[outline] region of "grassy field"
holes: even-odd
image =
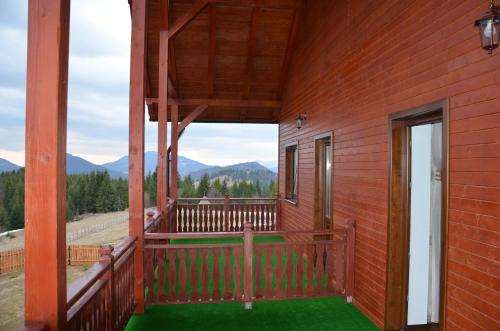
[[[24,313],[24,272],[15,272],[17,273],[12,273],[0,275],[0,331],[15,330],[22,324]],[[67,269],[67,280],[68,284],[78,277],[87,267],[85,266],[69,266]]]
[[[73,235],[86,229],[93,233],[86,234],[84,237],[74,240],[69,240],[68,243],[75,244],[97,244],[95,245],[117,242],[128,235],[128,211],[122,211],[112,213],[88,215],[81,220],[67,223],[66,226],[67,237],[71,237]],[[15,238],[1,237],[0,240],[0,251],[10,250],[11,249],[24,247],[24,231],[15,232]],[[99,230],[95,228],[102,225],[105,229]]]

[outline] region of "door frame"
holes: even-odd
[[[333,167],[334,163],[333,146],[333,131],[330,131],[314,136],[314,179],[315,183],[314,190],[314,219],[313,224],[316,229],[317,220],[319,216],[319,211],[321,203],[318,198],[319,180],[319,176],[317,167],[318,163],[318,158],[319,156],[317,152],[317,141],[319,140],[330,139],[331,164],[332,170],[331,168],[330,188],[331,192],[330,221],[330,227],[332,230],[334,226],[333,213],[333,182],[334,174]]]
[[[447,264],[448,242],[448,220],[449,148],[448,140],[449,134],[449,111],[448,100],[444,99],[415,108],[391,114],[388,118],[388,195],[387,252],[385,308],[384,330],[401,330],[407,328],[407,319],[408,273],[409,261],[408,257],[409,247],[410,203],[409,180],[411,162],[410,161],[409,128],[414,125],[435,122],[438,118],[442,123],[442,203],[440,287],[439,330],[445,330]]]

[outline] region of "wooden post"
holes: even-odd
[[[144,120],[145,80],[146,21],[146,0],[134,0],[132,3],[132,25],[131,48],[130,84],[129,111],[129,233],[133,236],[137,236],[136,247],[134,254],[134,297],[136,306],[135,313],[144,313],[144,292],[143,247],[144,219]]]
[[[99,262],[109,264],[108,270],[104,277],[107,282],[106,287],[106,294],[107,298],[105,303],[107,308],[105,310],[107,313],[105,317],[106,321],[106,330],[114,330],[116,322],[115,299],[114,259],[114,257],[112,254],[114,247],[110,245],[101,246],[100,253],[101,256]]]
[[[158,155],[157,178],[157,206],[158,210],[162,215],[160,226],[160,232],[166,232],[166,227],[167,219],[166,215],[167,199],[167,182],[166,178],[167,174],[167,118],[168,96],[168,31],[160,31],[159,61],[158,102]],[[168,12],[165,16],[168,17]]]
[[[282,229],[281,222],[281,194],[279,193],[277,193],[276,198],[276,203],[275,207],[276,213],[276,217],[275,224],[276,222],[275,229],[276,230],[280,230]]]
[[[354,269],[355,253],[355,220],[349,219],[345,226],[346,233],[345,264],[345,303],[352,303],[354,290],[354,281],[355,273]]]
[[[170,179],[170,183],[171,187],[170,194],[173,199],[177,199],[177,182],[178,160],[178,105],[174,101],[171,105],[171,161],[170,172],[171,170]]]
[[[28,38],[26,104],[26,153],[25,192],[25,325],[44,324],[51,330],[62,330],[66,328],[67,309],[66,305],[66,172],[67,89],[68,75],[69,29],[70,0],[32,0],[28,6]]]
[[[253,252],[253,225],[250,223],[245,223],[244,228],[243,246],[244,252],[244,309],[253,309],[253,295],[252,291],[253,281],[253,272],[252,268]]]

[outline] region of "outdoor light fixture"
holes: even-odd
[[[297,129],[300,129],[302,127],[303,123],[307,118],[307,114],[299,114],[296,119],[296,125]]]
[[[476,20],[474,25],[479,28],[481,43],[482,48],[488,51],[488,54],[492,54],[492,51],[497,48],[499,43],[500,30],[500,7],[494,6],[494,0],[490,0],[490,4],[489,9],[479,20]]]

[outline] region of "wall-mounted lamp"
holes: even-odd
[[[299,114],[296,119],[296,125],[297,129],[300,129],[304,123],[307,118],[307,114],[303,113],[305,114]]]
[[[490,5],[488,10],[480,19],[476,20],[474,25],[479,28],[479,30],[481,41],[481,47],[487,51],[488,51],[488,54],[492,54],[493,50],[497,48],[499,43],[500,31],[500,7],[494,6],[494,0],[490,0]]]

